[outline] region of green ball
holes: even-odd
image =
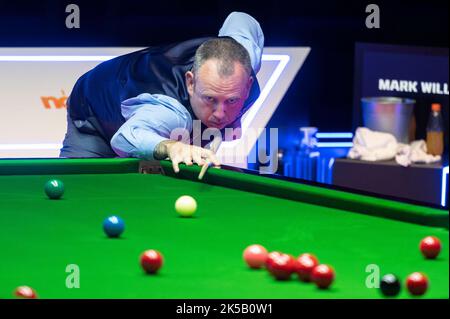
[[[60,199],[64,192],[64,185],[62,181],[56,179],[52,179],[52,180],[47,181],[45,185],[45,192],[47,196],[51,199]]]

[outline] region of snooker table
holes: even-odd
[[[33,287],[40,298],[182,298],[268,298],[272,299],[323,298],[383,298],[379,289],[366,287],[367,265],[378,265],[381,274],[394,273],[402,280],[402,290],[397,298],[413,298],[405,288],[406,276],[419,270],[428,276],[430,285],[423,298],[449,298],[448,211],[339,190],[277,179],[255,174],[210,168],[202,181],[198,181],[199,166],[182,166],[180,173],[175,174],[168,161],[152,162],[118,158],[114,159],[0,159],[0,246],[0,298],[12,298],[16,286],[25,285]],[[332,265],[337,276],[330,289],[322,290],[309,283],[303,283],[294,275],[290,281],[276,281],[265,269],[253,270],[248,268],[242,258],[243,249],[254,242],[263,245],[270,251],[282,251],[296,256],[305,252],[314,253],[322,263]],[[149,248],[158,250],[164,255],[164,265],[156,275],[146,275],[138,264],[141,253]],[[430,235],[437,236],[442,241],[443,249],[437,260],[425,260],[418,248],[421,239]],[[107,238],[102,229],[102,222],[108,215],[119,215],[126,223],[125,233],[118,239]],[[174,211],[174,201],[187,193],[198,201],[198,210],[192,218],[181,218]],[[64,181],[65,193],[60,200],[49,200],[44,193],[44,183],[53,177]],[[66,267],[71,264],[79,265],[80,288],[66,288]]]

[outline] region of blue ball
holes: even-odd
[[[125,224],[123,220],[120,217],[116,216],[111,216],[107,218],[106,218],[103,223],[103,227],[104,231],[108,237],[119,237],[123,232],[125,228]]]

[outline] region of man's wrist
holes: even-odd
[[[171,145],[177,141],[169,140],[165,140],[157,144],[154,150],[153,155],[154,159],[159,160],[163,160],[167,158],[169,153],[169,149],[170,145]]]

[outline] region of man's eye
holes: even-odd
[[[209,103],[210,103],[214,102],[214,98],[209,96],[204,97],[204,99],[208,102]]]
[[[229,99],[228,102],[230,104],[234,104],[238,102],[238,99]]]

